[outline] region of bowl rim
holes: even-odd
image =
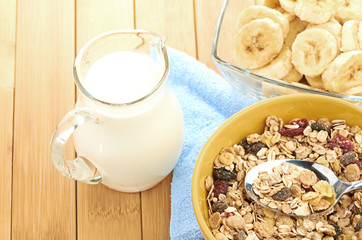
[[[231,0],[224,0],[224,2],[220,12],[215,31],[213,41],[212,47],[211,56],[217,67],[219,68],[220,65],[237,72],[245,76],[251,77],[260,83],[265,82],[275,85],[295,90],[302,91],[301,93],[310,93],[320,95],[330,96],[342,99],[353,101],[362,102],[362,96],[349,95],[330,92],[314,89],[309,88],[297,85],[294,85],[281,80],[273,79],[261,76],[239,67],[221,58],[218,54],[219,37],[223,23],[223,19],[224,19],[227,8]]]
[[[304,99],[308,96],[308,101],[331,101],[347,107],[350,109],[356,110],[362,114],[362,108],[354,104],[343,99],[340,99],[329,96],[318,95],[312,94],[302,93],[300,94],[296,94],[279,96],[263,100],[249,106],[239,111],[223,122],[211,135],[201,149],[195,163],[192,177],[191,188],[191,195],[194,214],[197,221],[200,229],[205,239],[216,239],[213,235],[207,222],[203,220],[203,215],[199,206],[200,193],[197,191],[198,184],[197,179],[201,180],[200,179],[200,170],[203,166],[201,163],[201,159],[203,159],[206,152],[205,152],[217,135],[224,131],[224,129],[228,127],[229,123],[232,122],[242,114],[247,114],[257,108],[265,104],[272,104],[276,102],[283,102],[287,101],[300,100]]]

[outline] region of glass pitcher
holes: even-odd
[[[64,117],[54,131],[50,145],[50,154],[54,165],[59,172],[65,176],[83,182],[93,184],[101,182],[108,187],[119,191],[134,192],[145,190],[157,184],[169,174],[176,164],[182,150],[184,133],[184,123],[181,109],[177,99],[171,88],[166,83],[169,70],[169,65],[165,40],[161,35],[146,31],[134,30],[108,32],[93,39],[81,49],[75,60],[74,67],[74,78],[78,91],[76,107]],[[73,135],[77,156],[76,160],[65,160],[64,155],[67,141]]]

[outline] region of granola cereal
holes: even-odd
[[[324,118],[318,119],[293,119],[288,122],[284,121],[276,116],[270,116],[266,118],[264,131],[260,133],[252,133],[233,146],[226,146],[214,160],[215,174],[205,179],[205,187],[208,192],[207,201],[209,208],[209,224],[215,239],[243,239],[252,240],[271,239],[275,240],[284,239],[306,240],[310,239],[333,240],[357,240],[362,239],[362,191],[358,190],[344,195],[328,214],[308,217],[291,217],[279,214],[264,208],[252,201],[244,189],[244,180],[248,171],[255,166],[266,161],[284,159],[299,159],[317,162],[331,168],[342,181],[349,182],[361,179],[362,159],[362,131],[360,126],[350,126],[345,120]],[[333,203],[333,193],[326,183],[317,179],[308,172],[304,172],[297,181],[292,176],[297,173],[291,167],[284,167],[279,174],[264,175],[258,189],[272,207],[279,208],[286,213],[293,211],[300,215],[314,211],[321,211]],[[275,194],[279,198],[289,197],[290,202],[277,201],[272,198]],[[271,190],[270,185],[277,186]]]
[[[309,170],[301,170],[295,165],[285,162],[279,166],[273,168],[271,173],[264,171],[259,173],[259,176],[254,180],[252,189],[259,198],[261,202],[268,206],[279,210],[286,214],[293,214],[305,216],[309,213],[314,213],[326,210],[334,204],[335,194],[331,185],[325,181],[319,181],[315,173]],[[305,212],[301,211],[305,208],[306,203],[309,209]],[[292,193],[292,186],[294,191],[294,197]]]

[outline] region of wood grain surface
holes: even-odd
[[[164,35],[169,46],[197,58],[211,68],[216,69],[210,57],[212,41],[217,20],[223,1],[189,0],[66,0],[59,1],[39,0],[0,0],[0,27],[3,31],[0,35],[0,123],[0,239],[58,239],[73,240],[104,239],[161,240],[170,238],[171,192],[172,173],[159,184],[153,188],[140,193],[123,193],[112,190],[102,185],[88,185],[70,180],[60,175],[53,166],[49,156],[49,143],[53,130],[64,115],[74,107],[77,93],[72,76],[72,66],[76,54],[85,43],[100,33],[116,29],[143,29],[153,31]],[[67,150],[66,158],[74,158],[75,153],[71,144]]]

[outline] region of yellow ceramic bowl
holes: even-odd
[[[362,108],[359,107],[344,100],[320,95],[304,94],[297,94],[277,97],[262,101],[240,111],[226,121],[216,130],[203,147],[195,164],[192,181],[192,201],[195,215],[201,230],[205,238],[209,240],[215,239],[211,232],[208,222],[208,212],[206,199],[207,193],[204,187],[204,181],[207,176],[212,176],[213,165],[213,161],[223,147],[231,146],[237,143],[249,134],[256,132],[263,133],[266,116],[275,115],[286,121],[296,118],[318,119],[324,117],[331,119],[342,119],[346,120],[348,125],[357,125],[362,126]]]

